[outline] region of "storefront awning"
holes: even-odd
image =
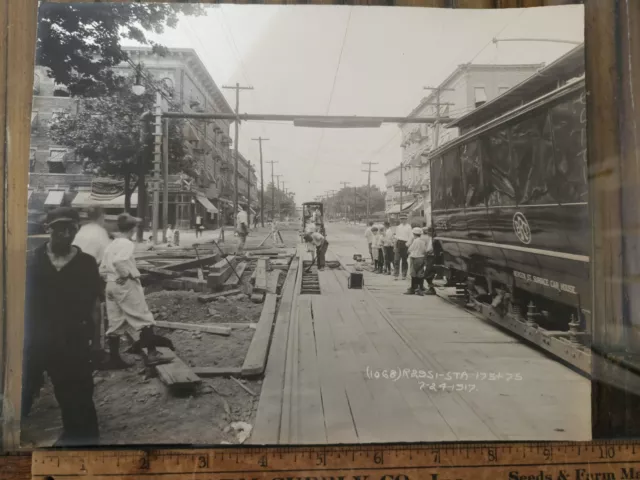
[[[410,208],[417,202],[413,201],[410,201],[412,202],[403,203],[402,209],[400,209],[400,205],[394,205],[387,209],[386,213],[389,214],[398,214],[402,212],[405,212]]]
[[[207,212],[215,214],[219,213],[218,209],[210,202],[208,198],[203,195],[196,195],[196,197],[199,202],[207,211]]]
[[[423,202],[421,201],[416,201],[410,209],[411,214],[412,213],[415,212],[419,212],[423,207]]]
[[[61,205],[64,198],[64,190],[53,190],[49,191],[44,204],[46,206],[53,206],[58,207]]]
[[[110,200],[93,198],[91,191],[79,191],[72,202],[72,207],[79,208],[87,208],[93,206],[99,206],[105,208],[114,208],[112,209],[120,208],[124,209],[125,203],[125,196],[121,195]],[[130,200],[130,206],[133,208],[138,206],[138,192],[132,192]]]

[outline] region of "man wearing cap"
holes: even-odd
[[[249,230],[249,224],[247,212],[246,212],[244,207],[239,207],[241,208],[237,216],[237,233],[239,238],[239,242],[237,250],[237,253],[241,253],[243,251],[248,234]]]
[[[401,271],[402,273],[402,279],[405,281],[408,269],[408,246],[411,242],[413,238],[412,228],[407,221],[407,215],[402,215],[400,218],[400,224],[396,227],[395,236],[396,238],[394,266],[394,279],[398,280]]]
[[[415,293],[419,295],[424,295],[424,288],[423,284],[424,280],[424,273],[429,246],[422,237],[423,233],[422,228],[416,227],[411,230],[414,237],[408,249],[410,260],[411,287],[405,293],[410,295]]]
[[[27,277],[25,307],[25,330],[23,388],[23,405],[28,413],[34,396],[38,393],[43,373],[47,372],[54,388],[54,394],[61,410],[63,433],[55,445],[86,445],[97,444],[99,436],[97,415],[93,401],[93,368],[91,362],[92,312],[102,292],[101,282],[96,261],[93,257],[72,244],[79,227],[79,214],[70,207],[60,207],[48,212],[46,224],[50,237],[48,242],[36,249],[27,266]]]
[[[375,222],[371,221],[370,221],[366,229],[364,234],[367,241],[368,247],[368,248],[372,262],[374,264],[373,249],[372,251],[373,233],[372,228]]]
[[[122,369],[130,366],[119,356],[120,336],[126,333],[130,335],[135,341],[139,341],[141,347],[147,349],[147,365],[157,365],[171,362],[171,360],[161,355],[155,348],[153,329],[155,322],[146,302],[134,256],[135,244],[131,241],[140,219],[123,212],[118,218],[117,222],[118,232],[114,241],[106,248],[100,268],[100,273],[107,280],[106,291],[106,300],[109,328],[106,333],[108,338],[110,358],[109,363],[112,369]]]

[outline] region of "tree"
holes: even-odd
[[[134,40],[144,45],[151,45],[156,53],[165,54],[166,48],[149,40],[146,35],[150,32],[161,34],[166,26],[172,28],[177,25],[180,14],[198,16],[204,14],[203,8],[198,5],[147,3],[83,3],[68,4],[44,2],[40,5],[36,49],[36,63],[49,69],[49,76],[58,83],[66,86],[71,96],[95,96],[108,94],[120,89],[125,79],[112,69],[128,58],[120,43],[125,39]]]
[[[53,120],[50,126],[50,136],[53,142],[73,150],[80,158],[85,159],[85,168],[95,174],[123,179],[125,187],[125,209],[130,209],[130,197],[135,185],[140,185],[140,171],[149,172],[153,167],[153,130],[147,128],[143,140],[141,136],[141,117],[144,112],[153,110],[155,102],[155,92],[149,88],[143,95],[137,96],[131,92],[132,79],[127,79],[118,93],[100,98],[87,98],[80,100],[77,114],[65,113]],[[183,172],[195,178],[194,166],[191,157],[185,154],[183,134],[184,125],[182,120],[172,119],[169,125],[169,173]],[[144,162],[142,168],[138,168],[138,161],[141,154]],[[131,179],[136,182],[132,186]]]

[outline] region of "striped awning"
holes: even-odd
[[[100,201],[109,201],[124,195],[124,183],[122,180],[118,180],[107,178],[94,178],[91,183],[91,195],[93,199]]]
[[[394,205],[387,209],[386,213],[389,214],[397,214],[402,212],[406,212],[408,210],[416,203],[414,199],[414,201],[403,203],[402,208],[401,210],[400,205]]]
[[[207,211],[207,212],[215,214],[219,213],[218,209],[211,203],[207,197],[201,194],[197,194],[196,197],[198,201]]]
[[[99,206],[105,208],[111,208],[113,209],[120,208],[124,209],[125,205],[125,196],[122,195],[112,198],[95,197],[92,191],[79,191],[71,204],[74,208],[87,208],[93,206]],[[137,207],[138,203],[138,192],[132,192],[130,199],[130,206],[133,208]]]

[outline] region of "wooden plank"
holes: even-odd
[[[284,286],[283,292],[275,322],[271,348],[270,348],[259,402],[253,432],[250,440],[252,444],[275,444],[279,443],[282,417],[286,360],[292,303],[293,303],[299,261],[296,257],[291,263]]]
[[[2,130],[2,187],[2,223],[4,232],[2,236],[2,278],[0,282],[3,293],[0,306],[3,317],[2,356],[3,361],[2,392],[3,406],[2,425],[3,447],[8,450],[18,450],[20,441],[22,367],[22,355],[24,336],[24,301],[25,297],[27,228],[27,199],[30,127],[30,113],[32,108],[34,59],[38,3],[34,0],[26,0],[18,2],[2,2],[0,17],[0,47],[2,47],[0,65],[0,95],[2,99],[0,114]]]
[[[164,356],[172,359],[171,363],[162,365],[158,365],[154,367],[161,381],[171,389],[187,389],[194,388],[203,381],[173,352],[169,348],[159,347],[156,349]],[[146,356],[146,349],[142,349]]]
[[[211,265],[216,263],[220,258],[220,254],[215,254],[206,256],[183,261],[169,264],[164,267],[167,270],[181,271],[184,270]]]
[[[640,51],[639,47],[640,5],[637,1],[603,2],[592,0],[585,3],[586,95],[587,120],[586,130],[590,188],[589,192],[590,224],[592,233],[591,258],[593,349],[596,354],[592,360],[592,438],[627,438],[640,436],[640,397],[608,383],[613,370],[607,365],[606,355],[621,352],[637,352],[640,347],[640,331],[637,320],[640,309],[640,295],[638,250],[640,246],[637,233],[640,223],[638,211],[638,185],[640,181],[638,130],[639,120],[637,100],[640,96]]]
[[[176,278],[181,276],[182,274],[181,272],[169,270],[167,269],[148,267],[138,265],[137,267],[140,272],[154,276],[157,276],[165,278]]]
[[[278,285],[279,281],[282,271],[278,270],[273,271],[269,272],[267,282],[267,290],[269,293],[278,294],[280,293],[280,289]]]
[[[231,332],[231,328],[208,324],[201,325],[177,322],[157,321],[155,322],[157,327],[171,329],[183,330],[214,334],[218,335],[229,336]]]
[[[191,369],[193,373],[202,378],[211,378],[218,377],[235,376],[240,375],[242,371],[242,367],[195,367]]]
[[[241,262],[235,267],[235,271],[232,271],[231,276],[225,281],[224,285],[228,287],[237,286],[241,281],[243,274],[247,267],[247,262]]]
[[[198,296],[198,301],[202,303],[206,303],[214,301],[219,298],[244,293],[239,289],[235,289],[211,294],[207,294]]]
[[[257,264],[255,271],[256,276],[255,280],[254,291],[259,292],[267,292],[267,275],[268,271],[269,263],[268,259],[259,258]]]
[[[237,257],[233,256],[228,256],[220,260],[211,267],[210,273],[219,273],[225,271],[230,268],[230,265],[234,267],[237,263]]]
[[[358,443],[358,437],[354,419],[352,415],[345,384],[347,379],[342,375],[335,375],[335,371],[340,371],[343,367],[338,360],[332,335],[330,321],[328,317],[333,310],[329,304],[334,300],[327,296],[313,296],[311,300],[314,314],[314,329],[318,360],[318,366],[326,435],[327,442],[331,444],[346,443]]]
[[[267,294],[259,321],[258,323],[242,367],[242,376],[249,376],[262,375],[266,367],[267,357],[271,335],[277,304],[277,296],[274,294]]]

